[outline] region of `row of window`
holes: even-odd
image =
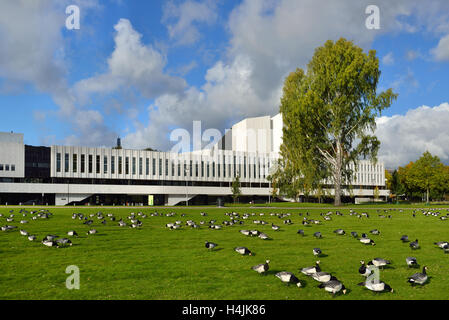
[[[0,171],[13,171],[14,173],[15,169],[15,165],[13,164],[0,164]]]
[[[230,163],[226,164],[226,157],[223,155],[223,163],[219,163],[207,161],[188,161],[184,160],[183,163],[172,161],[165,159],[165,164],[163,167],[163,159],[158,159],[158,167],[156,158],[151,159],[151,167],[149,158],[143,158],[115,156],[111,156],[110,159],[106,156],[95,155],[89,155],[81,154],[79,164],[78,161],[78,154],[71,155],[67,153],[64,154],[64,161],[62,161],[62,153],[56,153],[56,172],[62,172],[62,165],[64,162],[64,172],[69,174],[70,168],[70,163],[72,163],[71,173],[78,173],[78,168],[80,173],[115,174],[150,175],[150,169],[152,175],[169,176],[169,163],[171,166],[171,176],[208,177],[221,177],[222,172],[224,178],[243,174],[242,178],[257,178],[257,173],[259,178],[266,178],[266,170],[270,165],[269,161],[267,166],[264,164],[251,164],[247,173],[247,159],[243,156],[243,172],[239,169],[240,165],[235,165],[238,157],[234,156],[234,165]]]

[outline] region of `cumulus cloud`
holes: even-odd
[[[215,11],[216,7],[216,1],[210,0],[201,2],[189,0],[177,5],[172,1],[166,3],[163,9],[163,13],[162,22],[166,24],[170,39],[179,45],[189,45],[197,42],[201,36],[198,26],[202,24],[211,25],[216,21],[218,16]]]
[[[153,98],[166,93],[170,93],[182,91],[186,85],[184,80],[178,77],[171,76],[164,73],[164,68],[166,64],[166,60],[164,56],[150,45],[144,45],[141,41],[141,34],[134,30],[129,20],[125,19],[120,19],[118,23],[114,26],[116,33],[114,40],[115,44],[115,48],[108,60],[108,72],[81,80],[75,86],[75,92],[78,94],[81,101],[86,101],[90,95],[96,93],[107,94],[132,87],[136,88],[143,95],[148,98]]]
[[[432,49],[432,53],[434,57],[437,61],[449,61],[449,34],[440,39],[440,40],[436,48]]]
[[[336,40],[341,37],[346,37],[367,50],[377,35],[388,32],[401,30],[405,32],[411,32],[404,20],[399,18],[417,14],[421,20],[427,19],[425,6],[418,0],[402,0],[393,2],[385,0],[377,1],[381,11],[381,30],[368,30],[365,26],[366,15],[364,10],[371,2],[367,0],[357,1],[329,1],[324,5],[313,0],[292,0],[272,1],[254,0],[243,1],[231,12],[227,25],[230,35],[230,45],[222,59],[218,61],[205,73],[205,84],[201,87],[190,87],[184,93],[170,94],[159,97],[149,109],[148,123],[136,123],[136,131],[129,134],[124,140],[124,145],[136,147],[152,144],[162,149],[169,149],[171,144],[168,138],[170,130],[177,127],[191,129],[193,120],[202,120],[204,127],[221,129],[248,116],[273,115],[278,112],[283,82],[288,73],[299,67],[305,68],[307,63],[313,55],[315,48],[322,45],[329,39]],[[398,79],[397,86],[409,82],[415,86],[419,85],[410,70],[406,78]],[[448,7],[447,2],[438,0],[438,8]]]
[[[385,116],[377,119],[377,125],[376,134],[381,142],[381,146],[379,152],[379,160],[384,162],[386,167],[393,169],[406,164],[417,159],[426,151],[438,156],[444,163],[449,163],[449,131],[449,127],[446,120],[449,119],[449,104],[446,102],[434,107],[424,106],[409,110],[405,115],[396,115],[389,117]]]

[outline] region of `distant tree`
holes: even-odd
[[[426,151],[411,167],[408,172],[406,178],[408,185],[416,188],[426,193],[426,202],[429,203],[430,193],[433,188],[438,188],[438,183],[441,177],[443,170],[443,165],[440,160],[437,156],[432,156],[430,152]]]
[[[361,157],[375,160],[380,144],[379,140],[372,134],[376,127],[376,117],[396,99],[397,95],[390,89],[384,92],[378,93],[377,86],[380,78],[379,61],[374,50],[366,54],[350,41],[342,38],[336,42],[328,41],[321,47],[317,48],[307,68],[307,73],[299,68],[287,77],[284,84],[280,110],[283,117],[283,143],[281,147],[281,156],[287,159],[294,176],[304,180],[306,189],[326,179],[334,185],[335,194],[334,205],[341,206],[342,185],[351,180],[352,172],[348,164],[357,162]]]
[[[236,201],[241,195],[240,183],[240,179],[239,176],[236,176],[232,182],[231,186],[232,196],[234,200],[234,204]]]
[[[148,147],[149,148],[145,148],[144,151],[158,151],[158,150]]]

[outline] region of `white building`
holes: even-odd
[[[236,176],[240,176],[242,196],[254,200],[266,200],[272,192],[267,177],[279,156],[279,149],[282,142],[282,118],[280,114],[273,117],[268,116],[245,119],[234,125],[212,149],[180,154],[176,153],[124,149],[63,146],[39,147],[24,146],[22,134],[0,134],[0,170],[0,194],[0,204],[24,202],[28,200],[59,205],[77,203],[110,204],[137,203],[148,204],[150,195],[156,200],[155,204],[174,205],[189,199],[190,203],[213,203],[219,198],[228,198],[232,195],[230,185]],[[360,161],[352,182],[354,198],[374,198],[374,187],[379,187],[381,197],[386,197],[384,167],[382,163],[373,164],[368,161]],[[349,195],[348,191],[344,190],[345,194]],[[330,195],[334,191],[329,189]]]

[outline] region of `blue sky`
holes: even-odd
[[[393,88],[400,96],[378,121],[378,135],[383,138],[380,158],[390,167],[403,165],[429,150],[447,162],[449,158],[449,130],[445,124],[449,119],[448,91],[449,45],[449,3],[444,0],[433,0],[425,3],[419,0],[377,1],[324,1],[317,3],[311,0],[229,0],[125,1],[69,0],[61,1],[39,0],[37,5],[15,1],[5,1],[0,4],[0,58],[0,130],[25,133],[25,143],[35,145],[66,144],[96,146],[112,146],[117,136],[121,136],[125,147],[135,148],[150,147],[168,151],[173,143],[169,138],[173,128],[184,128],[190,131],[194,120],[202,120],[202,129],[215,128],[222,132],[234,122],[248,116],[275,115],[278,111],[283,78],[297,67],[304,68],[316,48],[326,41],[346,37],[366,50],[376,49],[382,74],[379,90]],[[380,9],[381,30],[369,30],[364,26],[367,15],[364,11],[368,4],[376,4]],[[73,3],[80,8],[80,30],[67,30],[65,7]],[[410,147],[410,139],[417,143]]]

